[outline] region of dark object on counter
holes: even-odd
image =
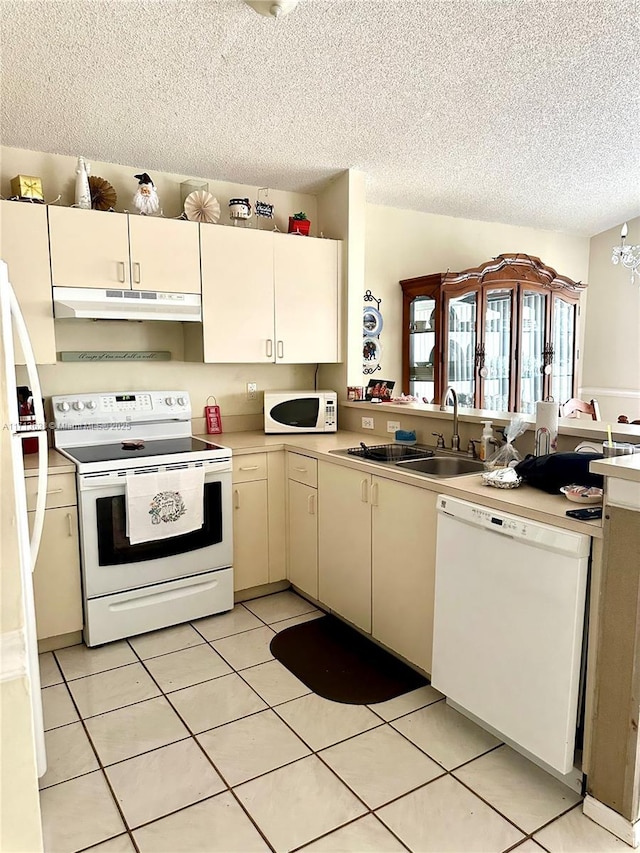
[[[329,700],[349,704],[369,704],[382,702],[429,684],[428,680],[365,637],[332,615],[325,616],[296,625],[279,632],[271,641],[271,652],[286,668],[318,695]]]
[[[589,466],[592,461],[604,458],[602,454],[594,453],[566,452],[539,456],[527,455],[524,460],[514,467],[516,471],[528,485],[535,487],[551,494],[558,494],[561,487],[570,484],[603,488],[604,482],[602,475],[593,474],[589,472]]]
[[[565,511],[566,516],[579,520],[584,520],[588,521],[601,519],[603,514],[602,507],[593,507],[589,508],[585,508]]]

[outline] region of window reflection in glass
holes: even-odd
[[[497,411],[508,411],[509,405],[511,336],[512,299],[510,290],[494,290],[487,293],[484,329],[484,366],[487,372],[484,382],[484,408]]]
[[[544,343],[546,298],[544,294],[525,291],[523,299],[522,331],[520,361],[521,397],[518,409],[524,413],[535,413],[535,402],[543,399],[543,389],[544,375],[542,371]]]
[[[459,406],[473,407],[475,398],[475,368],[476,334],[477,292],[450,299],[448,303],[448,315],[446,319],[448,326],[448,337],[449,345],[447,377],[445,387],[451,385],[457,391]]]
[[[411,304],[409,345],[410,373],[410,381],[409,394],[417,396],[419,399],[426,398],[429,403],[433,402],[435,394],[434,371],[436,354],[435,348],[436,301],[432,298],[424,296],[415,298]]]
[[[554,399],[560,403],[565,402],[573,396],[573,379],[574,357],[573,349],[574,341],[574,327],[575,307],[561,299],[554,297],[552,338],[553,348],[552,376],[551,393]]]

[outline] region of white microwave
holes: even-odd
[[[264,392],[264,433],[286,433],[335,432],[337,428],[337,394],[333,391],[323,390],[319,391],[278,391]]]

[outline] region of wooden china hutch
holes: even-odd
[[[552,398],[560,404],[577,394],[577,379],[579,299],[586,285],[558,274],[536,257],[520,253],[500,255],[478,267],[455,273],[437,273],[400,281],[403,292],[403,392],[439,404],[445,389],[450,385],[455,388],[461,406],[499,411],[534,413],[536,401]]]

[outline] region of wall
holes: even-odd
[[[611,261],[613,247],[620,244],[620,225],[591,237],[589,269],[589,308],[586,319],[582,385],[580,396],[584,399],[597,398],[603,420],[615,422],[619,414],[626,414],[631,420],[640,418],[640,278],[636,277],[634,285],[630,282],[631,272],[620,264],[614,266]],[[629,229],[626,245],[640,245],[640,216],[628,223]]]
[[[536,256],[559,273],[575,280],[588,281],[589,237],[504,224],[460,219],[368,204],[366,210],[365,288],[382,300],[381,308],[384,324],[380,341],[382,349],[382,369],[378,376],[396,381],[396,391],[401,390],[401,346],[402,292],[398,280],[436,272],[457,271],[476,266],[500,254],[508,252],[521,252]],[[354,325],[349,332],[355,336],[358,332]]]

